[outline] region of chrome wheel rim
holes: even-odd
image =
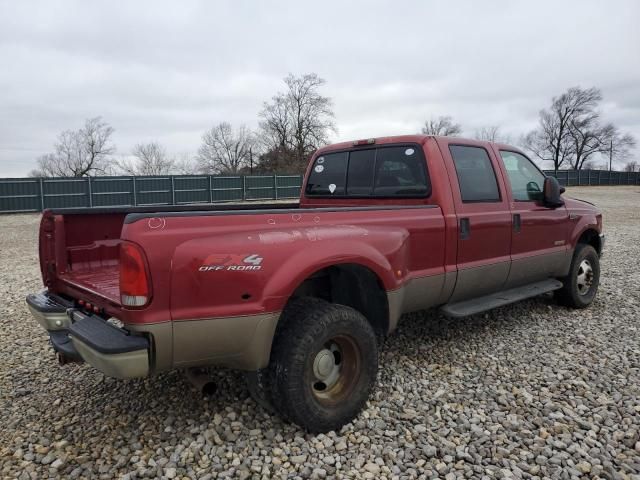
[[[361,367],[361,358],[360,351],[356,343],[350,336],[337,336],[328,340],[314,356],[310,368],[311,390],[315,398],[321,403],[327,405],[334,405],[347,399],[360,375]]]
[[[594,271],[590,262],[585,258],[580,264],[578,270],[576,283],[578,292],[581,295],[586,295],[590,290],[593,284],[594,276]]]

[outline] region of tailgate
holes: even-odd
[[[119,305],[119,254],[120,236],[125,215],[119,212],[115,213],[55,214],[51,212],[44,212],[40,230],[40,260],[43,282],[51,292],[66,294],[75,298],[84,298],[82,294],[87,294],[86,300],[94,301],[104,299],[115,305]]]

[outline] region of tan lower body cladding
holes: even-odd
[[[148,325],[126,325],[129,330],[147,333],[152,337],[150,357],[151,370],[156,372],[177,368],[197,366],[216,365],[245,370],[255,370],[267,366],[280,311],[256,315],[177,321]],[[402,314],[434,307],[450,302],[471,298],[540,279],[565,275],[573,251],[568,251],[498,263],[435,275],[413,278],[396,290],[386,292],[389,311],[389,333],[395,329]]]
[[[130,324],[126,327],[131,330],[151,334],[153,349],[151,353],[153,370],[157,372],[177,368],[196,366],[216,365],[245,370],[256,370],[268,364],[272,341],[280,312],[256,315],[166,322],[160,324],[135,326]]]
[[[402,314],[430,308],[445,303],[450,297],[455,286],[456,276],[456,271],[436,275],[413,278],[397,289],[392,291],[387,291],[387,296],[389,307],[389,334],[396,329],[399,318]]]
[[[567,249],[545,254],[519,258],[509,262],[501,262],[453,271],[442,274],[413,278],[397,289],[387,293],[389,308],[389,333],[395,329],[402,314],[460,301],[531,283],[548,278],[559,278],[568,274],[574,250]]]

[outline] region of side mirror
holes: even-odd
[[[564,187],[561,187],[556,178],[550,176],[545,178],[544,182],[543,191],[543,202],[544,206],[551,208],[557,208],[565,204],[563,200],[562,201],[561,194],[565,191]]]

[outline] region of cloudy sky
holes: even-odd
[[[604,95],[603,116],[640,139],[640,11],[639,1],[406,1],[227,1],[177,2],[51,1],[41,2],[0,0],[0,177],[24,175],[35,166],[35,158],[51,150],[59,131],[80,127],[86,118],[100,115],[115,128],[114,140],[119,154],[128,154],[135,143],[159,140],[171,154],[195,153],[203,131],[221,120],[255,127],[262,103],[283,87],[282,78],[288,73],[316,72],[328,81],[323,93],[333,98],[338,130],[335,140],[417,132],[425,118],[451,114],[470,136],[481,125],[499,125],[514,138],[535,126],[538,112],[553,97],[573,85],[601,87]]]

